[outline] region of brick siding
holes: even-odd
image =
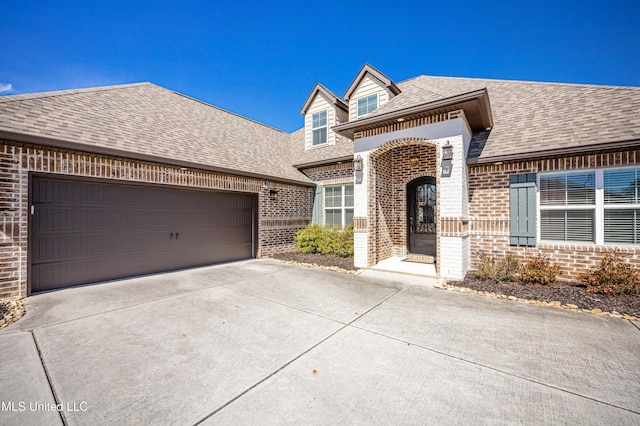
[[[353,163],[350,161],[346,162],[333,164],[310,168],[300,170],[304,173],[304,174],[314,181],[322,185],[341,184],[353,182]]]
[[[377,127],[373,129],[366,130],[354,133],[354,140],[362,138],[384,134],[412,128],[436,123],[458,118],[462,117],[466,120],[463,110],[456,110],[451,112],[429,115],[429,116],[417,118],[401,122],[398,122],[384,126]]]
[[[407,184],[415,179],[428,176],[436,178],[436,186],[439,180],[436,163],[437,150],[434,142],[416,139],[399,139],[387,143],[371,152],[371,160],[368,172],[368,216],[365,220],[359,218],[358,225],[359,231],[363,226],[370,232],[368,256],[368,263],[372,265],[391,256],[403,256],[407,254]]]
[[[295,232],[310,224],[313,192],[312,188],[257,179],[132,160],[94,155],[88,153],[63,151],[34,146],[26,146],[8,141],[0,141],[0,298],[27,294],[28,197],[29,172],[48,173],[62,175],[167,185],[178,187],[238,191],[258,194],[259,204],[258,234],[259,238],[258,257],[291,249]],[[270,192],[273,188],[279,193],[276,199],[271,199]]]
[[[623,152],[575,156],[551,159],[517,162],[499,165],[473,165],[469,167],[469,201],[472,267],[476,267],[480,256],[484,254],[500,257],[510,253],[523,257],[540,253],[550,258],[561,267],[562,277],[566,279],[575,280],[579,274],[598,264],[605,254],[617,249],[633,264],[640,267],[640,247],[587,244],[558,242],[554,243],[538,243],[536,247],[518,247],[510,245],[509,230],[509,176],[513,174],[572,171],[608,167],[636,165],[640,164],[640,150]]]

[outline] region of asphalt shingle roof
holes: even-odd
[[[470,158],[487,158],[513,154],[524,155],[541,151],[581,146],[586,148],[590,145],[640,138],[640,87],[608,86],[463,78],[420,76],[397,84],[402,92],[369,116],[373,117],[414,106],[485,88],[488,92],[493,116],[494,125],[490,132],[481,132],[475,135],[470,150]]]
[[[293,150],[292,155],[294,165],[301,165],[326,161],[329,162],[334,159],[342,158],[352,156],[354,152],[354,142],[346,138],[336,135],[338,141],[333,145],[329,145],[313,148],[315,149],[305,150],[304,132],[304,128],[302,128],[291,134],[291,145]]]
[[[118,151],[174,160],[233,171],[239,174],[254,174],[307,183],[309,179],[292,166],[331,160],[353,155],[353,142],[342,137],[335,145],[304,151],[304,128],[289,134],[148,82],[125,85],[0,97],[0,130],[44,137]],[[626,87],[463,78],[420,76],[397,84],[402,92],[373,113],[368,118],[486,88],[489,95],[494,125],[491,130],[473,134],[469,158],[482,159],[510,155],[532,156],[543,150],[579,147],[618,141],[640,139],[640,87]]]
[[[136,84],[0,97],[0,130],[44,137],[125,152],[176,160],[235,171],[239,174],[258,174],[307,183],[311,181],[291,165],[291,136],[286,133],[150,83]]]

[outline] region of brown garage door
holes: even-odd
[[[69,179],[53,177],[33,176],[31,198],[31,288],[32,292],[112,279],[254,257],[255,224],[257,196],[252,194],[188,190]]]

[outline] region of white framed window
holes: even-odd
[[[586,242],[600,244],[640,244],[640,167],[627,167],[575,172],[540,174],[539,179],[539,231],[541,240],[556,241]]]
[[[640,167],[603,170],[603,202],[604,212],[603,217],[604,223],[603,230],[605,243],[617,243],[640,244]]]
[[[354,188],[353,184],[347,184],[343,185],[324,186],[324,201],[325,225],[333,227],[334,226],[343,227],[353,223],[354,208]]]
[[[374,111],[378,108],[378,94],[377,93],[357,99],[357,116],[358,118],[368,114]]]
[[[323,144],[327,143],[327,109],[320,111],[312,114],[312,145],[314,146]]]

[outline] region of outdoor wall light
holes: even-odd
[[[417,157],[411,157],[409,160],[411,164],[415,165],[419,163],[420,159]]]
[[[354,171],[358,172],[363,170],[363,161],[360,155],[356,155],[358,156],[354,159],[353,164]]]
[[[270,189],[269,191],[269,195],[271,200],[275,200],[278,199],[279,193],[278,195],[278,191],[274,189]]]
[[[442,160],[452,160],[453,158],[453,147],[448,140],[447,143],[443,146],[442,147]]]

